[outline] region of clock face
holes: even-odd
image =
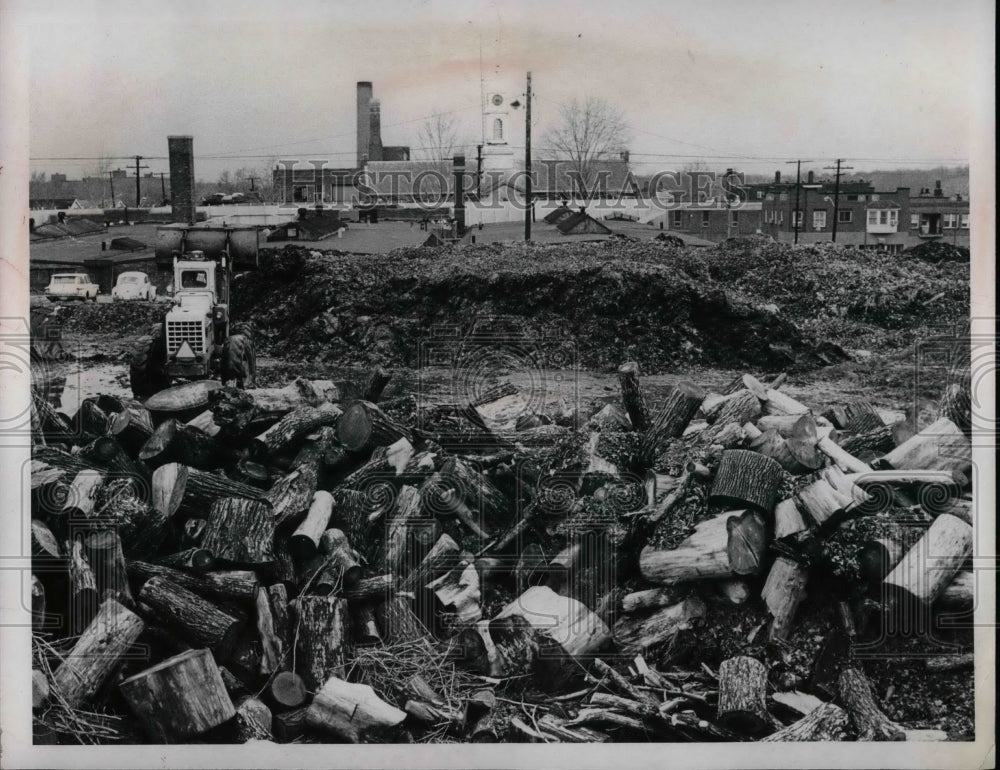
[[[503,102],[503,97],[499,94],[494,94],[492,97],[492,104],[495,106],[500,106]]]

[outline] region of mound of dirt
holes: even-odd
[[[947,262],[969,262],[971,254],[970,249],[941,241],[927,241],[905,251],[905,255],[932,263]]]
[[[116,334],[124,336],[138,336],[145,335],[153,324],[162,320],[170,306],[160,302],[116,302],[109,304],[87,303],[64,304],[59,311],[59,319],[65,332],[108,334]]]
[[[605,369],[635,358],[647,373],[662,372],[689,363],[767,369],[821,365],[843,359],[842,351],[804,336],[795,324],[712,277],[703,258],[692,250],[651,243],[608,242],[550,247],[499,244],[434,249],[410,248],[383,255],[323,254],[296,246],[262,253],[262,269],[238,277],[234,283],[233,318],[252,322],[259,349],[276,357],[308,357],[348,364],[375,362],[416,367],[422,353],[442,339],[468,339],[489,318],[487,335],[502,337],[505,345],[542,340],[567,348],[581,367]],[[494,326],[499,317],[507,324],[498,332]]]

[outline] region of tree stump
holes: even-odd
[[[622,401],[630,420],[633,430],[641,433],[646,431],[649,426],[649,418],[648,409],[640,387],[639,378],[639,365],[635,362],[627,362],[618,367],[618,377]]]
[[[846,668],[841,672],[838,683],[839,697],[853,724],[857,733],[857,741],[905,741],[905,734],[902,727],[888,718],[879,708],[875,701],[868,679],[862,671],[856,668]]]
[[[709,497],[709,503],[731,503],[742,506],[747,506],[769,513],[773,510],[777,499],[778,490],[783,479],[781,467],[775,462],[755,452],[744,450],[728,450],[723,453]]]
[[[216,727],[235,717],[236,711],[226,690],[217,665],[207,649],[187,651],[170,658],[127,679],[120,684],[120,691],[148,735],[158,742],[167,743],[185,742]]]
[[[204,534],[200,546],[213,554],[218,561],[231,565],[256,567],[273,563],[275,558],[273,544],[275,527],[270,504],[266,502],[241,498],[220,498],[212,504]]]
[[[726,660],[719,666],[719,690],[717,714],[719,722],[726,728],[744,735],[755,736],[764,731],[771,722],[766,706],[767,670],[762,662],[747,656],[737,656]]]
[[[143,621],[135,614],[114,600],[109,599],[103,602],[98,612],[54,674],[53,679],[54,686],[71,708],[78,708],[97,693],[115,670],[144,629]]]

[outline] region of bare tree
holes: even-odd
[[[613,158],[623,151],[629,140],[628,124],[623,113],[601,97],[588,96],[583,100],[576,98],[559,106],[559,124],[544,133],[542,156],[569,162],[571,171],[587,185],[591,184],[596,173],[595,162]]]
[[[421,149],[421,153],[426,160],[446,161],[451,159],[455,151],[460,145],[457,126],[455,119],[452,115],[438,113],[424,122],[418,133],[418,143]]]

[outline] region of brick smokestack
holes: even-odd
[[[383,149],[380,126],[380,104],[378,100],[371,100],[369,107],[369,124],[368,161],[379,161],[383,160]]]
[[[170,185],[172,217],[175,223],[195,224],[195,197],[193,151],[193,136],[168,136]]]
[[[466,221],[465,214],[464,193],[465,175],[465,155],[455,155],[453,159],[453,170],[455,203],[454,208],[456,223],[456,235],[460,236],[464,234]]]
[[[370,105],[373,94],[373,87],[371,82],[360,80],[357,84],[357,108],[356,112],[357,130],[357,167],[362,168],[369,152],[370,134]]]

